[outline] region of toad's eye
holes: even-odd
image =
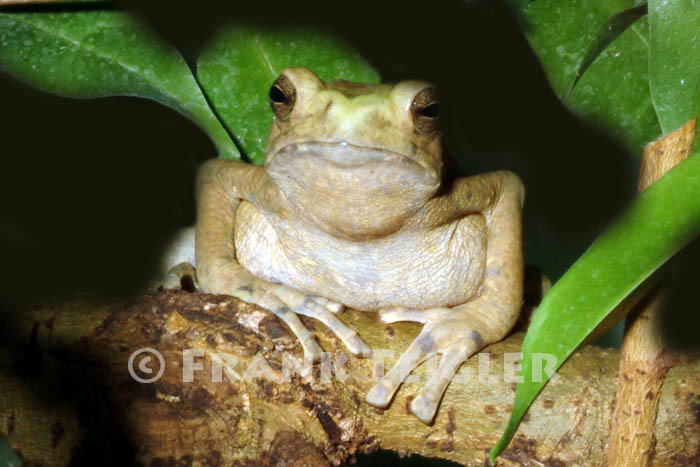
[[[292,111],[296,101],[296,88],[289,78],[284,75],[280,75],[272,85],[269,92],[269,99],[270,105],[274,112],[276,117],[280,119],[285,119]]]
[[[411,105],[411,115],[414,126],[420,131],[424,133],[433,133],[439,126],[439,119],[440,109],[438,96],[435,88],[430,87],[422,90],[414,98]]]

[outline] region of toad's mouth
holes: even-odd
[[[336,166],[340,169],[348,169],[361,168],[383,164],[403,169],[416,174],[425,176],[426,172],[431,174],[435,171],[418,160],[412,158],[408,155],[385,149],[356,145],[343,140],[336,142],[320,142],[314,141],[290,143],[275,151],[268,159],[265,165],[270,165],[278,159],[289,159],[312,158]]]

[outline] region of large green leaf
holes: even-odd
[[[508,0],[531,46],[538,57],[554,90],[576,114],[613,135],[633,154],[641,155],[643,145],[660,136],[660,128],[650,97],[648,67],[649,44],[647,19],[643,18],[635,23],[635,19],[641,17],[632,0],[595,0],[562,2],[557,0]],[[576,85],[571,92],[572,83]]]
[[[238,152],[231,139],[210,108],[187,64],[176,50],[153,34],[148,28],[127,14],[113,11],[74,11],[70,12],[0,12],[0,69],[42,90],[68,97],[87,98],[114,95],[129,95],[153,99],[175,109],[195,122],[211,137],[221,155],[237,158]]]
[[[693,101],[700,77],[700,7],[689,0],[649,0],[650,39],[651,43],[650,60],[650,85],[655,108],[663,131],[669,133],[679,128],[694,116]]]
[[[550,354],[555,356],[559,367],[573,352],[606,318],[632,292],[666,261],[700,232],[700,156],[694,155],[670,171],[638,197],[624,215],[602,234],[589,249],[565,274],[548,293],[534,315],[522,347],[521,373],[524,382],[518,383],[511,418],[501,439],[491,452],[492,463],[497,454],[507,445],[525,412],[549,379],[544,372],[534,373],[532,354]]]
[[[324,80],[339,78],[361,82],[378,82],[378,73],[347,42],[327,32],[307,27],[264,28],[234,23],[221,29],[205,47],[197,63],[197,76],[213,106],[229,130],[236,138],[250,160],[258,164],[263,162],[267,137],[272,119],[272,114],[268,104],[268,91],[270,86],[285,67],[302,66],[312,69]]]

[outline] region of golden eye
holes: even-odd
[[[269,99],[270,105],[277,118],[283,119],[289,116],[296,102],[296,88],[289,78],[284,75],[280,75],[272,85],[269,92]]]
[[[420,131],[424,133],[431,133],[438,129],[439,125],[439,117],[440,111],[438,95],[436,89],[431,87],[424,89],[417,94],[414,98],[411,105],[411,113],[414,126]]]

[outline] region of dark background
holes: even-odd
[[[191,65],[210,34],[229,17],[284,24],[295,22],[326,25],[345,34],[389,82],[413,77],[431,80],[441,89],[447,146],[467,174],[499,169],[512,169],[524,180],[528,193],[525,212],[526,260],[556,280],[589,245],[595,237],[635,195],[637,158],[625,153],[621,146],[568,112],[552,92],[537,61],[509,10],[493,0],[466,3],[458,1],[308,2],[258,2],[258,7],[209,2],[131,1],[116,2],[117,6],[134,8],[166,39],[179,49]],[[214,147],[202,132],[178,113],[149,100],[125,97],[77,101],[42,93],[0,73],[0,259],[0,311],[15,311],[41,301],[85,294],[116,300],[136,295],[157,275],[160,250],[173,231],[194,222],[193,179],[198,164],[215,155]],[[674,341],[683,344],[696,343],[697,316],[688,327],[689,311],[698,309],[692,293],[700,251],[697,245],[680,255],[685,259],[673,307]]]

